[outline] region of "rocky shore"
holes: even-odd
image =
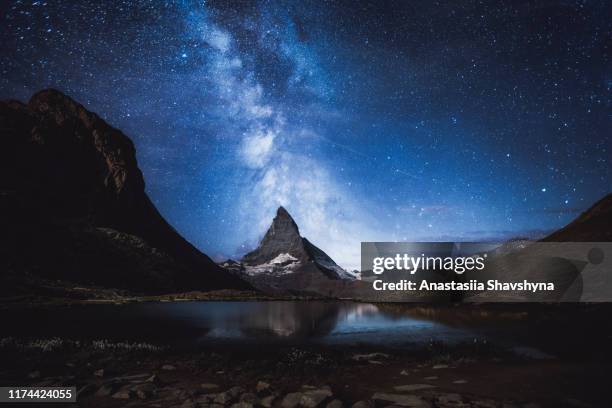
[[[608,397],[602,373],[606,366],[606,362],[562,361],[553,358],[537,359],[523,357],[501,350],[488,349],[485,345],[464,345],[449,349],[440,346],[409,353],[391,350],[364,349],[358,346],[336,348],[260,347],[233,348],[221,345],[209,350],[173,350],[167,347],[143,343],[127,343],[103,341],[84,342],[58,339],[23,340],[5,338],[0,341],[0,381],[1,385],[77,386],[79,407],[161,407],[304,408],[451,407],[501,407],[505,408],[568,407],[590,407],[605,406]]]

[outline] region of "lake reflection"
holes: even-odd
[[[75,306],[56,309],[33,309],[5,311],[0,311],[0,325],[11,329],[7,336],[58,337],[119,340],[132,340],[189,345],[196,345],[208,342],[243,342],[262,343],[279,342],[351,344],[389,344],[425,343],[431,340],[449,342],[473,339],[478,333],[468,325],[460,327],[442,323],[434,316],[412,313],[413,307],[390,307],[364,303],[312,301],[220,302],[157,302],[120,305],[99,305]]]
[[[290,341],[328,343],[390,343],[427,342],[433,339],[452,342],[474,337],[475,333],[470,330],[450,327],[430,320],[415,318],[403,313],[387,311],[373,304],[345,302],[329,302],[317,301],[309,302],[195,302],[172,304],[157,304],[146,307],[165,320],[181,321],[202,330],[199,341],[208,341],[218,339],[245,341]]]

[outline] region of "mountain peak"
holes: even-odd
[[[256,249],[244,256],[242,261],[256,273],[264,271],[268,268],[280,267],[284,262],[289,262],[286,268],[281,268],[283,273],[293,272],[307,265],[313,265],[320,272],[329,278],[334,279],[349,277],[344,270],[340,267],[323,251],[301,236],[297,225],[285,207],[279,206],[271,225]]]
[[[285,208],[280,206],[269,228],[257,248],[244,256],[243,261],[248,264],[260,264],[268,261],[283,253],[289,254],[299,259],[304,258],[304,249],[298,226]]]
[[[289,213],[283,206],[279,206],[277,210],[276,215],[273,220],[272,224],[268,232],[272,231],[273,234],[279,228],[282,230],[290,230],[299,236],[299,229],[293,218]]]
[[[280,216],[292,218],[288,211],[282,206],[279,206],[277,210],[276,215],[277,217]]]

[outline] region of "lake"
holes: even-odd
[[[571,336],[558,337],[558,331],[543,324],[530,313],[514,308],[510,310],[484,307],[431,307],[400,304],[378,304],[324,301],[195,301],[191,302],[153,302],[112,305],[101,304],[52,308],[9,310],[0,311],[0,324],[4,329],[1,337],[56,337],[82,339],[99,339],[141,341],[191,347],[219,344],[248,344],[255,345],[281,343],[332,345],[369,345],[407,348],[424,346],[433,341],[448,344],[478,341],[496,342],[506,346],[547,345],[549,336],[556,336],[555,344],[566,344],[571,340]],[[559,310],[554,316],[561,315]]]

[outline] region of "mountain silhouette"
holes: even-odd
[[[0,178],[0,203],[3,220],[2,270],[14,277],[32,275],[137,291],[162,293],[181,290],[248,289],[250,285],[221,268],[177,233],[160,214],[145,192],[145,182],[136,160],[135,147],[128,137],[61,92],[50,89],[35,94],[27,105],[17,101],[0,102],[0,148],[3,167]]]
[[[554,232],[541,240],[545,242],[608,242],[612,241],[612,194],[608,194],[566,226]]]

